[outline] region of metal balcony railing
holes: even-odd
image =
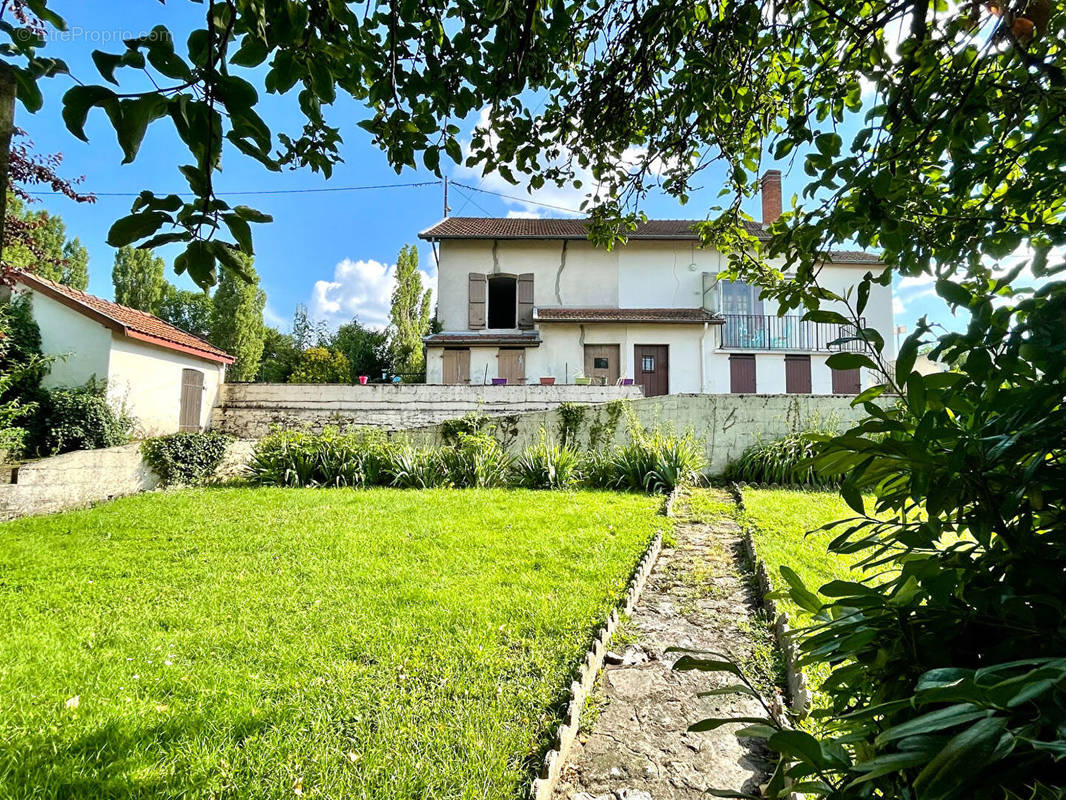
[[[798,316],[738,315],[723,315],[722,336],[722,348],[736,350],[771,350],[821,352],[863,351],[865,346],[855,326],[807,321]],[[860,317],[859,326],[865,328],[865,319]]]

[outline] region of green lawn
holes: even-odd
[[[1,797],[511,798],[519,795],[545,745],[576,665],[597,627],[621,597],[634,565],[656,530],[666,527],[658,498],[589,492],[218,489],[147,494],[82,511],[0,525],[0,793]]]
[[[864,572],[850,566],[862,556],[829,553],[826,546],[839,532],[807,533],[833,521],[854,517],[855,513],[836,492],[745,488],[741,491],[744,502],[744,520],[752,528],[758,554],[764,560],[776,589],[786,586],[778,570],[782,564],[789,566],[802,578],[807,588],[814,591],[832,579],[862,580]],[[808,624],[809,618],[790,600],[779,601],[794,624]]]

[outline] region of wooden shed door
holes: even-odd
[[[620,345],[584,345],[584,375],[593,378],[593,384],[616,385],[620,375]]]
[[[445,349],[443,353],[443,383],[450,385],[470,383],[470,349]]]
[[[664,395],[669,393],[669,378],[668,345],[634,345],[634,364],[635,382],[643,388],[645,397]]]
[[[832,374],[832,390],[834,394],[855,395],[859,394],[861,387],[861,377],[859,367],[854,369],[840,370],[833,369]]]
[[[790,394],[810,394],[812,390],[811,369],[811,360],[809,355],[785,355],[785,374],[786,392]]]
[[[730,391],[734,393],[745,393],[754,394],[756,390],[756,367],[755,356],[750,354],[736,354],[729,357],[730,368],[730,378],[731,382]]]
[[[525,350],[521,348],[500,348],[498,355],[498,376],[507,379],[508,385],[519,385],[525,383]]]
[[[200,432],[200,424],[204,383],[204,376],[202,372],[192,369],[183,369],[182,373],[181,396],[179,418],[179,432]]]

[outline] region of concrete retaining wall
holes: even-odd
[[[852,396],[696,394],[636,399],[627,404],[641,425],[647,428],[661,426],[681,433],[690,432],[705,442],[705,451],[711,474],[720,473],[730,461],[759,440],[770,440],[818,424],[848,425],[866,416],[862,410],[851,407]],[[502,419],[498,422],[497,438],[513,453],[537,441],[542,428],[559,441],[563,438],[564,427],[571,429],[579,446],[593,449],[627,440],[625,411],[622,403],[610,403],[563,414],[560,410],[522,414]],[[408,432],[413,442],[421,444],[440,444],[442,428],[438,425]]]
[[[258,438],[268,433],[271,426],[320,428],[327,425],[372,427],[395,430],[431,425],[474,412],[495,416],[550,410],[565,402],[596,404],[613,400],[642,398],[640,387],[604,387],[567,385],[545,386],[535,385],[509,386],[372,385],[233,383],[224,385],[220,405],[214,410],[212,428],[243,438]]]
[[[0,486],[0,521],[33,514],[49,513],[82,506],[154,488],[159,485],[159,478],[142,460],[139,443],[104,449],[73,452],[21,465],[12,476],[14,483]]]

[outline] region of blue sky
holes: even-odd
[[[227,193],[270,190],[299,190],[436,181],[426,170],[395,173],[356,123],[367,115],[363,107],[341,95],[326,116],[342,130],[344,159],[328,182],[309,171],[272,173],[230,149],[216,182],[220,195],[273,214],[274,223],[254,226],[257,269],[268,297],[267,321],[285,329],[296,305],[305,302],[315,315],[335,325],[357,315],[364,323],[382,325],[391,286],[389,269],[404,243],[419,243],[420,264],[431,284],[436,282],[431,250],[416,235],[442,216],[442,188],[438,185],[353,191],[310,192],[246,197]],[[39,205],[63,216],[70,236],[78,236],[90,252],[90,293],[112,297],[111,271],[115,250],[106,244],[107,230],[115,219],[128,213],[133,198],[106,196],[111,192],[137,192],[146,188],[162,193],[188,190],[176,167],[191,160],[166,118],[151,126],[135,163],[125,166],[113,132],[103,113],[94,109],[86,127],[89,145],[71,136],[60,120],[61,97],[72,81],[62,76],[45,83],[45,107],[34,116],[17,107],[15,123],[27,131],[40,153],[63,153],[63,176],[86,176],[81,188],[99,194],[96,204],[78,204],[61,197],[42,197]],[[67,19],[69,31],[49,42],[44,53],[65,59],[76,77],[86,83],[102,83],[89,57],[93,49],[121,52],[121,41],[163,23],[173,32],[179,51],[205,7],[191,2],[154,3],[143,0],[113,0],[107,4],[85,0],[55,0],[51,5]],[[686,207],[659,193],[648,198],[642,209],[651,217],[702,218],[718,199],[722,171],[712,168],[702,173]],[[453,186],[450,198],[452,214],[473,216],[527,213],[558,217],[558,211]],[[896,322],[910,326],[921,313],[949,325],[950,316],[927,282],[909,280],[898,287]],[[281,98],[260,93],[260,112],[276,133],[298,129],[299,119],[293,113],[295,94]],[[487,190],[524,196],[525,189],[508,185],[498,176],[483,177],[453,165],[449,170],[452,179]],[[544,189],[532,196],[532,200],[575,208],[581,199],[579,191]],[[806,183],[799,166],[784,177],[784,201]],[[161,249],[168,266],[168,278],[191,289],[190,280],[174,277],[169,265],[177,250]],[[758,200],[745,210],[759,218]]]

